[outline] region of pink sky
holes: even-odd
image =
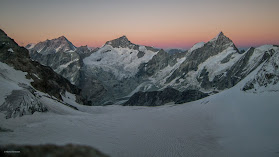
[[[135,0],[125,1],[127,0],[111,1],[88,0],[76,1],[72,0],[44,1],[37,0],[15,1],[12,0],[1,3],[0,10],[0,28],[2,29],[17,42],[23,46],[29,43],[35,43],[48,39],[52,39],[64,35],[76,46],[86,45],[94,47],[101,46],[107,41],[126,35],[132,43],[165,48],[189,48],[194,44],[202,41],[206,42],[215,36],[221,31],[233,40],[238,47],[243,47],[258,46],[264,44],[275,44],[279,45],[279,22],[278,18],[279,12],[279,1],[275,0],[268,0],[264,1],[256,0],[214,0],[210,1],[196,0],[174,0],[170,1],[166,0],[143,0],[139,1]]]

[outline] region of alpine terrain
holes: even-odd
[[[158,157],[203,156],[231,157],[240,156],[278,156],[279,148],[279,126],[277,122],[279,115],[278,95],[279,91],[279,45],[265,45],[258,47],[251,47],[246,52],[239,51],[233,41],[222,32],[207,42],[196,43],[190,50],[166,52],[165,50],[147,46],[134,44],[125,36],[106,42],[102,47],[93,49],[86,46],[76,47],[65,36],[21,47],[3,31],[0,31],[0,148],[2,154],[7,150],[20,151],[24,155],[36,154],[41,157],[42,152],[47,152],[51,155],[59,154],[63,150],[81,155],[94,156],[107,156],[90,147],[94,147],[112,157],[129,157],[154,156]],[[66,144],[72,144],[64,146],[54,146]]]
[[[177,91],[175,97],[181,97],[186,100],[190,97],[189,101],[196,100],[232,87],[263,63],[269,60],[273,53],[277,50],[277,46],[270,45],[266,45],[256,48],[251,48],[244,53],[239,51],[233,42],[222,31],[215,37],[206,43],[202,42],[195,44],[189,51],[174,53],[169,53],[161,49],[134,44],[125,36],[106,42],[105,45],[92,51],[85,47],[76,48],[73,44],[64,37],[60,37],[56,39],[44,41],[34,45],[30,44],[25,47],[29,50],[31,58],[43,64],[49,66],[59,74],[63,76],[80,88],[84,97],[91,101],[92,105],[124,104],[127,105],[144,105],[142,97],[132,96],[141,94],[149,95],[149,92],[160,92],[168,90]],[[150,101],[161,100],[146,106],[156,106],[165,104],[169,101],[163,101],[164,97],[159,95],[153,96],[147,96],[144,101]],[[130,98],[133,104],[125,103]],[[170,101],[177,101],[174,99],[170,99]],[[191,93],[189,96],[184,93]],[[147,92],[146,94],[141,92]]]

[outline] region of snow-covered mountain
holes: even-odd
[[[88,57],[83,60],[84,66],[83,71],[88,79],[92,78],[96,78],[105,87],[106,91],[102,98],[101,103],[113,103],[117,99],[126,96],[138,86],[139,81],[136,77],[140,66],[144,63],[148,62],[154,56],[160,51],[152,47],[137,45],[132,43],[128,40],[126,36],[122,36],[122,37],[106,42],[106,44]],[[81,89],[88,90],[93,88],[86,83]],[[85,92],[89,94],[91,93]]]
[[[219,32],[217,36],[207,42],[202,42],[195,44],[192,48],[185,52],[179,53],[169,53],[163,50],[147,46],[139,45],[133,43],[125,36],[106,42],[104,46],[94,50],[90,50],[87,46],[76,48],[70,52],[64,46],[58,45],[58,39],[70,43],[67,39],[61,38],[46,41],[41,43],[28,45],[31,57],[43,64],[51,67],[57,72],[81,88],[83,95],[92,101],[92,104],[97,105],[118,103],[122,103],[134,94],[138,92],[161,91],[168,87],[173,88],[181,92],[188,90],[197,90],[207,93],[215,93],[232,87],[242,80],[264,62],[269,62],[270,54],[269,49],[277,50],[271,46],[264,46],[257,48],[251,48],[244,53],[239,51],[234,44],[232,40],[225,36],[223,32]],[[57,51],[49,55],[48,50],[54,48],[62,47],[61,51]],[[49,47],[45,46],[43,49],[36,48],[43,43],[53,43]]]
[[[34,50],[43,55],[51,54],[56,53],[61,51],[64,52],[71,52],[76,50],[76,47],[64,36],[62,36],[55,39],[49,40],[48,40],[41,42],[38,43],[34,45],[35,44],[28,44],[26,47],[26,48]]]
[[[60,37],[55,39],[43,41],[36,44],[29,44],[25,47],[29,50],[30,55],[32,59],[37,61],[44,65],[49,66],[56,72],[61,75],[67,79],[73,84],[78,85],[80,82],[79,78],[80,80],[81,74],[80,69],[83,63],[82,64],[82,59],[88,56],[95,51],[86,46],[76,47],[66,38],[67,37],[62,36]]]
[[[31,60],[28,53],[28,50],[24,48],[19,46],[0,29],[0,88],[1,86],[0,103],[1,105],[0,110],[6,112],[6,118],[21,116],[28,114],[32,114],[35,112],[44,112],[48,110],[45,105],[42,101],[42,99],[54,100],[60,102],[61,105],[63,105],[63,98],[66,93],[72,93],[76,101],[80,103],[87,103],[85,99],[81,95],[81,90],[72,84],[66,79],[56,73],[50,68],[42,65],[37,62]]]
[[[101,48],[96,52],[91,54],[91,55],[83,60],[84,64],[93,68],[99,69],[101,68],[102,70],[113,74],[117,80],[122,80],[126,78],[134,77],[135,75],[138,71],[138,67],[143,63],[145,63],[152,59],[152,57],[158,53],[158,51],[148,48],[144,47],[146,46],[141,46],[133,44],[124,36],[117,39],[110,41],[109,41]]]
[[[140,70],[139,77],[145,76],[148,81],[149,78],[150,83],[146,84],[144,83],[140,85],[142,90],[156,85],[157,88],[162,90],[169,87],[182,91],[194,89],[209,93],[215,93],[234,86],[246,77],[263,63],[275,65],[270,57],[277,51],[277,46],[269,45],[259,47],[255,49],[251,48],[243,53],[239,52],[233,42],[221,32],[216,37],[206,43],[199,43],[193,46],[186,54],[179,56],[169,56],[165,53],[162,52],[153,57],[150,61],[143,65]],[[268,76],[272,77],[276,84],[276,70],[272,70]],[[132,96],[133,102],[141,101],[139,100],[133,100],[136,98]],[[172,64],[168,63],[173,60]]]

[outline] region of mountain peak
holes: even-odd
[[[223,32],[222,31],[218,33],[212,40],[216,40],[221,37],[224,36],[225,36]]]
[[[218,33],[220,34],[216,35],[219,37],[220,36],[224,36],[224,33],[222,31]]]
[[[225,42],[227,43],[230,42],[231,44],[232,40],[230,39],[226,36],[225,36],[223,32],[222,31],[218,33],[217,36],[216,36],[208,42],[223,42],[221,43]]]
[[[0,31],[0,42],[1,40],[0,45],[6,44],[10,46],[12,46],[12,45],[16,47],[19,45],[14,41],[14,40],[7,36],[7,35],[1,28]]]
[[[120,48],[120,47],[124,48],[128,48],[126,47],[130,48],[134,46],[136,44],[131,43],[125,35],[122,36],[113,40],[109,41],[106,42],[106,45],[110,45],[115,48]]]
[[[68,41],[68,40],[65,36],[61,36],[56,39],[63,41]]]
[[[113,40],[110,41],[119,41],[126,42],[130,42],[128,38],[124,35],[120,37]]]
[[[0,35],[7,36],[7,35],[1,28],[0,31]]]
[[[124,36],[119,37],[119,39],[123,40],[127,40],[129,39],[125,36],[127,35],[122,35]]]
[[[64,36],[60,36],[60,37],[49,40],[49,39],[46,40],[38,43],[34,45],[27,45],[26,48],[30,50],[35,50],[40,53],[45,55],[47,54],[51,54],[62,51],[60,52],[75,51],[76,49],[76,47]]]

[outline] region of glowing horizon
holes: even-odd
[[[266,44],[270,44],[279,45],[279,21],[277,20],[279,1],[273,0],[259,1],[261,0],[214,0],[209,2],[201,0],[151,0],[132,0],[128,1],[124,0],[116,1],[82,0],[84,1],[64,0],[53,1],[27,0],[18,1],[12,0],[5,0],[1,3],[0,10],[0,28],[2,29],[21,46],[25,46],[29,43],[36,43],[49,39],[53,39],[63,35],[76,46],[87,45],[91,47],[100,47],[107,41],[126,35],[129,40],[133,43],[141,45],[152,46],[160,48],[182,48],[187,49],[199,42],[206,42],[214,37],[221,31],[233,41],[237,47],[254,47]]]

